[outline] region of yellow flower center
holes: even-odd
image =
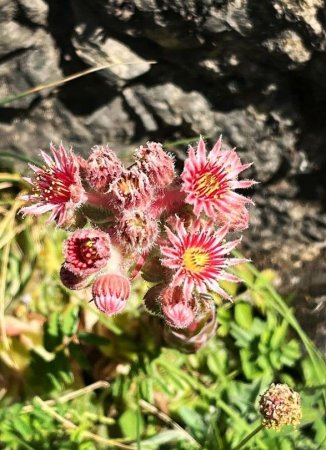
[[[184,253],[183,258],[183,262],[185,269],[191,272],[196,273],[201,272],[203,269],[207,264],[209,260],[209,255],[204,251],[198,248],[194,247],[189,247]]]
[[[143,220],[139,214],[136,214],[135,217],[130,220],[130,225],[135,228],[141,230],[145,227],[145,220]]]
[[[128,180],[121,180],[119,183],[119,188],[122,194],[125,195],[131,193],[134,187],[134,186],[131,181],[127,179]]]
[[[216,176],[210,172],[209,172],[200,176],[197,181],[195,189],[197,193],[200,197],[209,196],[216,193],[219,189],[220,185]]]

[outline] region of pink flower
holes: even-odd
[[[143,173],[139,171],[136,167],[133,167],[129,170],[124,169],[118,178],[115,179],[111,185],[110,190],[112,197],[112,201],[115,206],[120,209],[144,208],[149,204],[153,197],[153,189],[147,176]]]
[[[107,274],[99,276],[95,281],[92,287],[93,300],[97,308],[109,316],[116,314],[122,311],[125,307],[130,294],[131,289],[129,280],[124,275],[113,274],[107,273]]]
[[[158,188],[163,188],[171,184],[175,177],[174,166],[174,162],[172,157],[164,151],[160,143],[152,142],[147,142],[147,146],[141,146],[136,151],[135,155],[137,164],[140,170],[147,175],[150,181]]]
[[[91,150],[93,150],[87,161],[87,167],[86,178],[90,186],[98,191],[103,192],[107,191],[111,182],[122,173],[123,167],[120,161],[114,152],[107,146],[96,146]]]
[[[220,138],[207,156],[205,143],[201,137],[196,151],[190,146],[188,158],[185,163],[183,172],[181,178],[183,182],[182,189],[187,195],[185,202],[194,206],[194,212],[198,217],[202,211],[211,218],[215,218],[218,212],[227,217],[236,208],[242,207],[245,203],[252,203],[251,199],[249,199],[235,192],[235,189],[242,188],[248,188],[256,183],[251,180],[238,180],[238,175],[252,164],[242,164],[237,154],[234,150],[228,151],[221,151],[222,138]]]
[[[196,302],[194,298],[186,299],[183,292],[182,288],[178,286],[174,287],[168,286],[161,291],[160,298],[161,307],[164,317],[165,321],[171,326],[175,328],[185,328],[189,326],[195,319],[196,307]]]
[[[109,235],[99,230],[85,228],[74,232],[65,242],[64,247],[65,267],[74,274],[82,276],[97,272],[105,266],[111,255]]]
[[[236,282],[240,279],[224,270],[230,266],[244,261],[243,260],[232,258],[228,258],[227,254],[239,243],[241,239],[226,243],[221,243],[228,231],[228,225],[226,225],[216,232],[212,228],[209,224],[202,223],[198,221],[190,228],[186,229],[183,223],[177,218],[174,228],[175,234],[166,226],[166,230],[169,243],[161,247],[161,252],[164,257],[162,260],[163,265],[175,271],[171,285],[173,287],[182,285],[185,298],[190,299],[194,288],[200,293],[204,293],[208,290],[214,291],[225,298],[230,298],[228,294],[217,283],[221,280],[226,280]]]
[[[116,234],[119,241],[127,251],[134,251],[138,253],[147,253],[155,242],[159,232],[158,223],[146,210],[141,210],[133,209],[131,210],[125,210],[120,217],[117,218]]]
[[[59,226],[63,225],[73,209],[85,201],[85,196],[79,174],[79,167],[77,159],[70,149],[69,154],[62,145],[62,143],[57,150],[51,143],[50,147],[53,157],[53,159],[42,151],[41,154],[46,164],[42,169],[31,164],[29,165],[35,173],[34,178],[25,178],[33,187],[33,194],[20,197],[24,200],[34,202],[32,206],[22,208],[20,211],[24,214],[30,214],[39,215],[47,212],[52,211],[49,221],[55,220]]]

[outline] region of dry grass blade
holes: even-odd
[[[126,62],[112,63],[94,67],[75,73],[59,80],[40,85],[26,91],[21,92],[17,94],[3,98],[0,102],[0,106],[10,103],[16,100],[42,91],[47,89],[54,88],[81,77],[86,76],[92,73],[96,72],[112,67],[120,65],[128,65],[151,64],[156,64],[156,61],[146,61],[142,62],[136,61],[132,61],[130,62]]]
[[[56,420],[63,425],[63,426],[68,432],[77,428],[77,425],[72,422],[59,414],[51,407],[45,402],[36,396],[35,401],[42,409],[42,410],[48,414]],[[133,446],[124,444],[112,439],[107,439],[100,436],[94,433],[87,431],[81,431],[81,434],[86,438],[91,439],[101,444],[105,444],[109,446],[123,449],[130,450],[130,449],[134,450],[136,448]]]
[[[5,246],[2,253],[1,269],[0,284],[0,331],[1,341],[5,349],[9,349],[9,344],[6,333],[5,324],[5,318],[6,300],[5,296],[6,290],[6,284],[8,265],[10,251],[11,241],[9,241]]]
[[[185,438],[186,439],[199,448],[200,448],[200,444],[185,430],[177,423],[171,419],[168,415],[159,410],[158,408],[142,399],[140,399],[139,402],[140,406],[146,411],[151,413],[155,415],[159,418],[164,422],[171,426],[175,429],[179,431]]]
[[[12,240],[20,230],[19,227],[14,227],[15,216],[17,211],[21,204],[19,201],[15,201],[11,209],[5,210],[2,221],[0,224],[0,240],[1,248],[3,248],[1,256],[1,264],[0,287],[0,332],[1,340],[3,344],[4,348],[8,348],[9,344],[6,334],[5,327],[5,320],[4,316],[6,307],[6,285],[8,265],[11,243]]]
[[[100,380],[80,389],[74,391],[69,393],[62,396],[57,399],[54,399],[43,401],[43,404],[50,406],[52,406],[58,403],[62,404],[94,391],[98,389],[104,389],[110,387],[110,384],[106,381]],[[30,413],[33,409],[33,405],[26,405],[23,409],[23,413]]]

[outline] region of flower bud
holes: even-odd
[[[191,298],[188,302],[184,297],[184,295],[181,286],[173,287],[168,286],[162,290],[160,297],[160,301],[162,310],[166,323],[172,327],[177,328],[185,328],[190,325],[193,321],[195,317],[196,307],[196,303],[194,298]]]
[[[60,270],[60,278],[63,285],[67,288],[73,290],[78,290],[86,288],[89,285],[90,281],[90,277],[88,276],[77,275],[69,270],[63,265]]]
[[[70,271],[77,275],[84,276],[98,271],[104,267],[111,255],[109,235],[97,229],[89,229],[76,230],[65,242],[64,247],[65,267]]]
[[[153,188],[149,181],[149,180],[145,173],[140,172],[136,167],[133,167],[129,170],[124,169],[119,177],[114,180],[110,188],[110,192],[112,196],[112,200],[115,207],[121,209],[145,208],[153,200]]]
[[[116,235],[122,246],[129,251],[131,250],[140,253],[147,253],[154,243],[158,235],[159,230],[158,227],[158,222],[154,219],[145,211],[131,209],[133,210],[125,210],[121,216],[117,219]]]
[[[164,287],[164,283],[160,283],[150,288],[147,292],[144,297],[144,305],[146,309],[151,315],[158,316],[162,316],[160,304],[160,296],[161,292]]]
[[[135,155],[138,167],[142,172],[146,174],[155,187],[160,189],[166,187],[171,184],[175,177],[174,166],[174,162],[172,157],[164,151],[160,143],[148,142],[146,146],[141,146],[136,151]]]
[[[271,428],[278,431],[285,425],[291,425],[296,426],[301,422],[302,415],[300,395],[285,384],[275,384],[273,383],[265,393],[261,397],[259,403],[259,409],[263,417],[263,426],[266,428]]]
[[[116,314],[122,311],[125,307],[130,294],[131,288],[129,280],[125,276],[116,274],[107,273],[107,274],[99,276],[95,281],[92,287],[92,298],[97,308],[109,316]]]
[[[149,254],[145,261],[144,265],[142,267],[141,272],[142,278],[146,281],[150,282],[155,283],[162,281],[164,277],[165,271],[166,273],[166,268],[161,265],[160,259],[159,255],[151,254]]]
[[[246,205],[241,205],[235,208],[227,214],[225,214],[221,211],[217,213],[217,220],[220,226],[227,224],[229,225],[229,230],[235,232],[242,231],[248,228],[249,224],[249,212]]]
[[[200,305],[200,312],[197,312],[196,316],[193,322],[184,329],[178,330],[165,326],[163,334],[166,342],[169,346],[176,348],[185,353],[194,353],[207,344],[208,341],[215,335],[217,326],[217,321],[215,307],[214,303],[205,302],[205,305]]]
[[[106,192],[108,189],[111,182],[117,177],[121,174],[123,168],[120,161],[114,152],[107,146],[96,146],[91,150],[93,150],[87,161],[87,169],[86,178],[90,186],[96,190],[102,192]]]

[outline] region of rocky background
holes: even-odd
[[[72,144],[77,152],[87,154],[94,144],[109,143],[115,149],[131,149],[149,139],[164,142],[190,138],[195,142],[201,132],[211,142],[222,132],[227,146],[237,146],[244,161],[255,163],[250,175],[261,182],[253,193],[257,206],[252,211],[252,224],[246,235],[246,250],[261,267],[275,267],[281,271],[283,292],[297,292],[299,316],[322,348],[326,351],[326,344],[323,329],[326,313],[325,241],[326,237],[326,113],[326,3],[321,0],[61,0],[0,0],[0,98],[29,89],[37,85],[54,81],[87,68],[111,63],[132,62],[137,64],[117,65],[50,90],[16,100],[0,107],[0,150],[37,156],[39,148],[47,148],[49,141]],[[185,157],[187,145],[168,147],[176,151],[179,161]],[[3,167],[10,163],[6,160],[1,161]]]

